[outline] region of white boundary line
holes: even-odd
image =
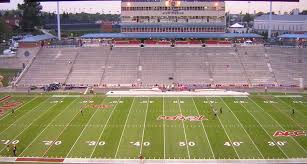
[[[53,107],[56,105],[54,104],[50,106],[47,108],[48,109],[39,114],[39,116],[33,120],[32,121],[29,125],[24,128],[20,133],[13,137],[15,138],[11,139],[14,140],[26,130],[30,127],[33,123],[34,122],[40,118],[42,116]],[[2,152],[5,148],[5,147],[1,149],[0,152]],[[44,100],[44,102],[42,104],[46,102]],[[40,106],[42,105],[39,105],[36,107]],[[49,99],[48,97],[47,100]]]
[[[73,145],[66,155],[65,159],[66,158],[68,157],[68,156],[71,152],[75,146],[76,144],[79,140],[82,135],[87,128],[87,126],[90,122],[96,113],[99,109],[96,108],[95,111],[90,118],[86,124],[78,137],[75,141]],[[101,103],[98,104],[103,104],[105,102],[106,98],[105,97]]]
[[[140,151],[139,153],[141,156],[142,152],[143,144],[145,129],[147,117],[147,115],[149,104],[149,98],[148,96],[147,103],[146,111],[144,123],[143,127],[144,125],[143,130],[141,142]]]
[[[239,123],[244,131],[247,135],[248,137],[252,142],[255,147],[262,157],[264,160],[264,156],[263,155],[254,142],[251,138],[249,134],[247,132],[243,125],[239,120],[238,118],[231,109],[222,98],[220,98],[222,101],[227,107],[235,117],[236,119]],[[241,102],[240,105],[242,105]]]
[[[54,120],[66,110],[76,99],[75,100],[68,104],[63,110],[64,111],[62,111],[54,117],[46,127],[37,135],[25,149],[21,152],[19,156],[21,156],[32,144],[36,141],[39,136],[41,136],[41,135],[49,126],[49,124],[50,126],[53,121],[54,123]]]
[[[166,144],[165,140],[166,142],[165,129],[165,120],[163,120],[163,139],[164,143],[163,141],[164,155],[164,160],[166,157]],[[164,112],[164,95],[163,98],[163,102],[162,100],[163,104],[162,103],[163,107],[163,109],[162,107],[163,111],[163,115],[165,115]]]
[[[66,124],[65,126],[60,133],[53,141],[53,143],[46,149],[48,150],[45,150],[44,154],[41,156],[44,157],[45,156],[53,145],[56,140],[62,135],[68,126],[75,118],[78,114],[80,114],[79,110],[77,113],[76,111],[76,113],[72,119],[67,123]],[[81,105],[80,106],[81,108]]]
[[[215,156],[212,148],[211,143],[208,138],[207,133],[204,126],[203,121],[201,121],[202,127],[205,134],[207,140],[212,154],[214,159],[215,159]],[[194,105],[194,109],[196,109],[198,115],[200,115],[198,108],[195,103],[193,96],[192,99]]]
[[[290,118],[296,125],[304,130],[305,130],[303,127],[298,124],[297,123],[295,120],[288,115],[287,115],[282,111],[274,104],[272,104],[273,107],[279,111],[284,115]],[[299,146],[307,153],[306,149],[299,143],[298,142],[293,136],[289,137]],[[285,130],[283,126],[280,124],[279,123],[276,119],[273,118],[270,114],[266,112],[268,116],[269,114],[270,118],[276,122],[282,130]],[[259,107],[263,109],[263,108],[258,105]],[[285,104],[287,105],[286,102]]]
[[[129,118],[130,112],[133,106],[135,99],[134,97],[132,102],[127,116],[123,130],[119,141],[118,146],[116,150],[116,152],[114,158],[118,157],[117,156],[118,151],[120,146],[123,135],[126,127],[127,122]]]
[[[116,103],[115,107],[114,105],[112,111],[109,116],[105,124],[104,123],[104,127],[99,136],[97,140],[96,141],[97,144],[95,145],[91,153],[90,157],[91,159],[95,151],[99,141],[100,140],[107,125],[110,119],[114,112],[114,111],[119,103]],[[120,101],[121,97],[116,100],[119,101]]]
[[[183,120],[181,120],[181,121],[183,128],[185,139],[186,146],[188,154],[189,159],[191,159],[190,155],[189,146],[187,141],[187,137],[185,127]],[[177,103],[180,110],[181,115],[182,113],[181,106],[180,105],[180,101],[178,97],[177,98]]]
[[[272,141],[275,141],[267,131],[258,120],[257,118],[256,120],[256,117],[243,105],[242,105],[245,109],[257,122],[266,133]],[[276,145],[287,158],[289,158],[287,155],[281,148],[277,143]],[[248,97],[248,99],[252,102],[259,108],[259,105],[255,103],[252,99]],[[264,110],[261,108],[260,108],[260,109]]]
[[[27,102],[24,104],[23,104],[17,108],[16,107],[15,112],[19,109],[23,107],[33,101],[37,98],[39,97],[37,96],[31,99]],[[2,117],[1,116],[0,121],[9,115],[9,113],[7,113]],[[26,111],[26,113],[27,113],[27,112]],[[14,123],[14,122],[13,121],[13,123]]]
[[[219,116],[218,115],[216,116],[224,131],[227,137],[232,144],[232,141],[229,136],[224,126],[220,120]],[[234,150],[238,158],[240,159],[240,157],[235,147],[232,145],[232,147]],[[212,108],[212,105],[209,99],[206,97],[206,99],[209,103],[209,104]]]

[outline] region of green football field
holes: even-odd
[[[88,96],[72,95],[34,95],[12,94],[10,98],[0,103],[0,108],[8,103],[14,104],[0,117],[0,156],[5,157],[13,156],[11,149],[15,143],[18,157],[67,158],[135,159],[142,155],[144,159],[276,159],[307,158],[307,95],[286,96],[279,94],[272,95],[260,94],[253,94],[247,97],[107,97],[103,95]],[[6,96],[11,94],[0,94],[0,99]]]

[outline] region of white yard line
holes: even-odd
[[[216,116],[222,127],[227,137],[232,144],[232,141],[229,136],[224,126],[220,120],[220,119],[218,115]],[[232,147],[234,150],[238,158],[240,159],[240,157],[235,147],[232,145]],[[209,101],[207,97],[206,98],[206,99],[209,103],[212,108],[212,105],[210,101]]]
[[[148,96],[146,111],[145,118],[143,126],[142,139],[141,140],[140,153],[139,153],[141,156],[142,152],[143,144],[145,129],[147,117],[147,115],[149,104],[149,98]]]
[[[47,149],[42,156],[43,158],[45,156],[53,145],[54,142],[57,141],[57,140],[62,134],[66,129],[70,123],[74,120],[77,115],[81,113],[80,112],[76,112],[76,113],[72,119],[68,122],[59,134],[53,141],[53,142]]]
[[[247,135],[253,144],[254,146],[260,154],[264,160],[264,156],[263,155],[254,142],[250,136],[247,132],[243,125],[242,124],[237,117],[233,112],[231,109],[222,98],[220,98],[222,101],[227,107],[235,117],[236,119],[239,123],[243,129],[244,131]],[[240,105],[242,105],[241,102]]]
[[[165,140],[166,142],[165,129],[165,120],[163,120],[163,142],[164,146],[163,144],[164,152],[164,159],[166,159],[166,144]],[[162,104],[163,106],[162,110],[163,108],[163,116],[165,116],[164,109],[164,95],[163,98],[163,104]]]
[[[61,113],[60,111],[60,113],[55,116],[57,117],[54,117],[46,127],[38,134],[26,148],[21,152],[19,156],[21,156],[32,144],[36,141],[39,136],[41,136],[41,135],[51,124],[52,123],[53,123],[55,119],[59,116],[72,104],[74,103],[72,102],[74,102],[78,99],[75,99],[75,100],[68,104],[62,111]]]
[[[113,107],[112,111],[107,120],[102,131],[101,132],[96,142],[97,143],[98,143],[103,134],[106,127],[110,119],[113,114],[114,111],[119,103],[115,103],[117,104]],[[98,145],[99,144],[96,144],[93,149],[91,153],[90,157],[91,159],[93,155]],[[120,101],[121,98],[120,98],[116,101]]]
[[[190,154],[189,148],[188,145],[186,132],[185,127],[183,120],[181,120],[181,121],[183,128],[185,138],[186,146],[188,154],[189,159],[191,159]],[[182,112],[179,99],[178,98],[177,96],[177,103],[179,107],[180,111],[181,115],[182,113]]]
[[[280,98],[276,97],[278,99],[284,104],[293,109],[297,109],[291,105],[285,102],[284,100],[281,99]],[[302,111],[296,110],[295,112],[297,112],[300,113],[300,115],[304,117],[307,118],[307,116],[304,113],[301,112]],[[301,104],[301,105],[305,106],[304,104]],[[292,98],[292,100],[295,100]],[[307,107],[307,106],[306,106]],[[292,119],[292,118],[291,119]]]
[[[47,108],[48,109],[44,111],[44,112],[40,113],[40,115],[36,118],[33,120],[32,121],[27,127],[23,129],[20,133],[13,137],[15,138],[11,139],[14,140],[20,135],[34,123],[32,122],[34,122],[40,118],[40,117],[44,115],[45,112],[46,112],[51,108],[56,105],[54,104],[50,106]],[[1,152],[7,147],[5,147],[1,149],[0,152]]]
[[[249,114],[250,112],[250,114],[258,123],[270,138],[272,141],[275,141],[271,136],[262,125],[250,111],[243,105],[242,105],[246,110]],[[276,145],[287,158],[289,158],[287,155],[281,148],[277,143]],[[259,108],[263,110],[261,107],[259,107],[259,105],[255,103],[252,99],[248,97],[249,100],[253,102],[257,107],[258,105],[258,109]]]
[[[204,126],[203,121],[201,121],[202,127],[207,140],[209,144],[210,149],[214,159],[215,159],[215,156],[212,148],[211,143],[208,138],[208,136]],[[192,96],[193,103],[195,108],[193,109],[196,109],[198,115],[200,115],[200,114],[196,105],[193,97]]]
[[[120,140],[118,144],[114,158],[116,158],[118,153],[118,152],[121,142],[123,135],[124,134],[128,119],[129,119],[130,112],[133,106],[135,98],[133,98],[133,102],[132,102],[127,116],[123,130],[121,135]]]
[[[73,145],[67,154],[65,158],[69,157],[68,156],[71,152],[75,146],[76,144],[79,140],[82,135],[87,128],[87,126],[90,122],[96,113],[99,109],[95,109],[95,111],[90,118],[86,124],[78,137],[75,141]],[[99,104],[103,104],[105,102],[106,98],[104,98],[104,100]]]
[[[37,96],[33,98],[24,104],[23,104],[17,108],[16,107],[15,112],[19,109],[23,107],[33,101],[37,98],[39,97]],[[0,118],[0,121],[9,115],[9,113],[5,114],[4,116]]]
[[[281,110],[277,107],[276,106],[275,104],[272,104],[274,107],[275,108],[283,114],[284,115],[288,117],[295,122],[295,124],[301,128],[303,129],[301,130],[305,130],[301,125],[297,124],[297,122],[292,118],[288,115],[284,113],[282,112],[284,111],[280,111]],[[293,136],[291,136],[291,139],[299,146],[307,153],[306,149],[299,143],[295,140]],[[282,130],[285,130],[281,124],[279,124],[279,122],[275,119],[268,113],[266,114],[269,115],[272,120],[278,124],[281,129],[282,127]],[[263,111],[264,111],[263,108],[258,105]],[[287,103],[284,104],[287,105]]]

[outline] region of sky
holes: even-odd
[[[82,1],[80,2],[60,2],[61,7],[60,8],[60,12],[66,11],[69,12],[80,12],[97,13],[95,12],[104,13],[110,13],[114,14],[116,13],[120,13],[120,1],[112,2],[101,2],[97,1],[93,2],[86,2]],[[248,13],[246,12],[252,13],[261,11],[265,12],[269,12],[269,2],[243,2],[235,1],[233,2],[226,2],[226,11],[232,13],[240,13],[242,10],[242,13]],[[299,8],[301,12],[303,10],[307,10],[307,0],[300,0],[300,2],[273,2],[273,12],[278,13],[290,12],[293,8]],[[17,9],[17,4],[22,2],[24,0],[11,0],[11,3],[0,3],[0,9]],[[56,12],[56,2],[42,2],[43,11],[52,12]]]

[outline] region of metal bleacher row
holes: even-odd
[[[168,47],[149,47],[145,48],[133,47],[115,47],[111,51],[109,47],[95,47],[87,48],[83,47],[61,48],[42,48],[36,56],[34,60],[22,76],[20,81],[16,84],[19,86],[44,85],[56,82],[78,86],[130,86],[133,84],[147,86],[176,83],[185,84],[198,84],[232,86],[261,86],[265,85],[286,86],[294,86],[298,87],[302,78],[307,76],[307,56],[307,48],[286,48],[255,46],[238,46],[236,47],[208,47],[204,48],[198,47],[178,47],[174,48]],[[306,80],[304,85],[307,86]]]

